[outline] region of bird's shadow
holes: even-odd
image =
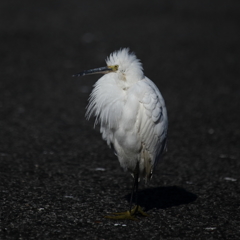
[[[175,186],[168,186],[170,187],[165,187],[151,188],[145,189],[138,192],[138,204],[143,207],[144,207],[146,211],[150,210],[154,208],[161,209],[169,208],[175,206],[191,203],[197,199],[197,195],[194,194],[185,190],[185,189]],[[129,194],[124,197],[130,202],[130,200],[131,194]],[[132,199],[135,200],[135,194]]]

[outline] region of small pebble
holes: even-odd
[[[216,227],[208,227],[204,229],[207,230],[211,231],[216,229]]]
[[[95,168],[95,171],[105,171],[105,168],[102,168],[98,167],[100,168]]]
[[[233,181],[233,182],[237,181],[237,179],[228,177],[225,177],[224,180],[229,181]]]

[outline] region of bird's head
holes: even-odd
[[[130,53],[128,48],[124,48],[114,52],[106,59],[106,62],[107,66],[83,71],[72,76],[74,76],[75,77],[103,73],[101,74],[115,73],[118,79],[121,80],[128,82],[130,84],[137,81],[142,80],[144,76],[143,71],[142,65],[139,59],[137,59],[135,54],[134,53]]]

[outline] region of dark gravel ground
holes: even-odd
[[[240,139],[240,81],[239,66],[240,42],[239,25],[240,1],[207,0],[159,1],[83,1],[77,0],[9,1],[0,1],[0,175],[0,222],[0,239],[182,239],[240,239],[240,168],[239,155]],[[159,164],[152,181],[147,186],[141,185],[139,200],[150,216],[136,221],[116,221],[102,218],[109,212],[127,210],[132,181],[130,175],[122,171],[116,157],[102,140],[98,130],[93,130],[93,121],[87,122],[84,117],[85,109],[91,88],[98,76],[75,79],[70,76],[81,70],[105,65],[104,60],[113,50],[117,50],[121,47],[130,47],[143,62],[146,75],[158,85],[166,101],[169,117],[169,129],[168,152],[163,162]]]

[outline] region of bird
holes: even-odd
[[[106,66],[83,71],[73,75],[73,77],[78,77],[95,74],[104,74],[94,85],[90,95],[86,113],[86,118],[95,117],[94,127],[99,123],[102,137],[113,150],[118,159],[121,166],[124,170],[130,172],[133,177],[133,184],[130,201],[129,210],[125,212],[113,213],[113,216],[105,216],[106,218],[117,219],[126,219],[137,220],[136,215],[148,216],[137,203],[138,182],[142,179],[146,182],[152,178],[153,172],[159,160],[163,158],[163,154],[166,150],[168,123],[167,111],[164,99],[156,85],[148,78],[144,74],[141,61],[136,57],[135,53],[130,52],[129,48],[124,48],[113,52],[106,60]],[[132,208],[133,196],[135,192],[136,199],[136,206]]]

